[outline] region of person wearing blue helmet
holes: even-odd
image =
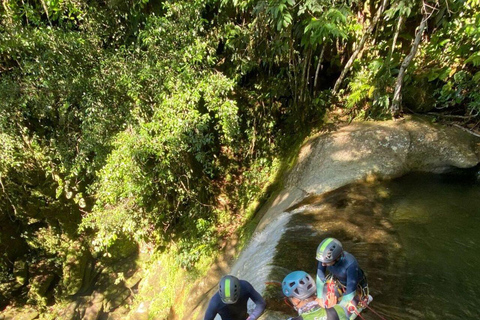
[[[231,275],[226,275],[220,279],[218,293],[217,291],[210,301],[203,320],[213,320],[218,313],[222,320],[256,320],[261,315],[267,305],[264,300],[248,281],[241,280]],[[247,311],[247,303],[250,298],[255,304],[255,308],[249,315]]]
[[[282,282],[282,290],[284,295],[288,298],[294,309],[298,312],[298,316],[287,320],[314,320],[318,319],[327,320],[349,320],[350,315],[346,309],[338,304],[331,307],[324,308],[325,305],[323,301],[317,298],[316,294],[317,290],[314,279],[307,273],[303,271],[294,271],[287,275]]]
[[[316,285],[317,283],[317,294],[322,293],[326,280],[326,272],[328,271],[343,287],[343,295],[339,303],[341,306],[346,307],[350,310],[355,310],[359,298],[366,299],[371,299],[368,293],[368,285],[366,276],[353,255],[343,250],[341,242],[334,238],[325,238],[319,245],[316,252],[316,259],[318,261]],[[360,296],[356,294],[358,289]]]

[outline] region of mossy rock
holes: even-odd
[[[4,308],[5,307],[9,304],[10,304],[12,299],[20,293],[20,291],[23,287],[24,286],[20,284],[15,281],[8,281],[10,282],[6,282],[0,283],[0,309]]]
[[[113,287],[108,290],[105,294],[105,301],[104,308],[106,312],[109,312],[114,310],[123,304],[131,294],[130,290],[126,288],[121,286],[116,286],[118,287]]]
[[[112,312],[109,312],[107,317],[106,320],[120,320],[129,319],[128,315],[130,311],[130,309],[126,308],[128,307],[120,306]]]
[[[73,301],[67,305],[67,307],[62,310],[59,315],[59,319],[66,320],[72,320],[77,318],[77,311],[78,303],[77,301]]]
[[[83,317],[82,320],[98,320],[103,312],[104,304],[104,298],[103,294],[97,292],[93,294],[92,298],[88,303],[85,309],[85,312]]]
[[[125,285],[126,287],[131,289],[137,286],[144,276],[144,274],[141,269],[138,271],[133,273],[133,275],[125,279]]]
[[[21,260],[16,260],[14,264],[13,274],[14,274],[16,282],[21,285],[25,285],[27,283],[28,279],[28,269],[27,264],[25,261]]]
[[[29,300],[33,301],[41,305],[46,305],[47,303],[49,291],[51,285],[55,278],[55,274],[51,273],[46,274],[42,274],[34,276],[30,281],[30,289],[28,293]]]
[[[93,279],[93,259],[90,253],[87,249],[81,242],[78,241],[73,243],[66,255],[66,257],[63,268],[63,284],[66,294],[73,296],[78,293],[85,292],[92,283]]]
[[[6,311],[1,314],[0,315],[0,320],[29,320],[38,319],[39,315],[40,315],[38,311],[31,309],[22,309],[18,310],[16,309],[12,309]]]

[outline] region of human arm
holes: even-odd
[[[325,274],[326,272],[326,267],[321,265],[323,264],[320,262],[318,262],[316,279],[317,295],[317,297],[322,298],[323,296],[323,290],[326,278]]]
[[[217,314],[217,309],[216,304],[217,306],[216,300],[214,295],[210,301],[206,311],[205,313],[204,320],[214,320],[214,319]]]
[[[343,296],[339,303],[341,306],[345,307],[352,301],[355,296],[358,283],[359,282],[358,275],[360,272],[360,270],[358,266],[352,265],[347,270],[347,280],[346,291]]]
[[[259,293],[254,289],[252,285],[248,283],[247,287],[250,293],[249,297],[255,304],[255,308],[252,312],[247,319],[248,320],[254,320],[256,319],[262,314],[266,307],[266,303],[265,301]]]
[[[342,304],[346,304],[354,299],[357,288],[359,279],[358,278],[359,272],[360,274],[360,269],[358,266],[352,265],[347,270],[347,289],[344,294],[342,300],[341,299]]]

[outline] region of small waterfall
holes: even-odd
[[[271,263],[276,253],[276,248],[279,241],[282,236],[286,231],[287,225],[293,215],[304,211],[306,206],[287,212],[283,212],[272,219],[262,231],[254,235],[247,246],[241,253],[229,273],[241,279],[249,281],[256,290],[261,294],[265,291],[266,282],[269,281],[268,277],[272,269]],[[252,311],[254,307],[253,301],[249,301],[248,310]],[[215,319],[221,319],[219,317]]]
[[[270,272],[270,263],[274,256],[276,251],[276,246],[285,230],[286,225],[290,219],[292,214],[291,212],[283,212],[270,221],[264,230],[254,235],[247,246],[242,252],[232,268],[230,273],[240,279],[249,281],[256,290],[261,294],[265,290],[267,278]],[[253,301],[249,301],[248,310],[252,311],[254,307]]]

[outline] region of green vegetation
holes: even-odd
[[[328,108],[341,109],[349,118],[382,119],[401,116],[403,112],[434,113],[438,119],[451,119],[475,131],[480,123],[480,96],[478,88],[480,77],[480,1],[382,1],[264,0],[99,0],[2,0],[0,12],[0,308],[12,303],[35,305],[41,309],[64,298],[91,291],[98,270],[136,253],[138,243],[152,243],[169,266],[193,277],[206,271],[205,263],[218,251],[218,240],[242,231],[271,191],[266,189],[291,151],[293,145],[324,125]],[[157,308],[164,310],[173,297],[169,295]],[[172,249],[168,260],[163,254]]]

